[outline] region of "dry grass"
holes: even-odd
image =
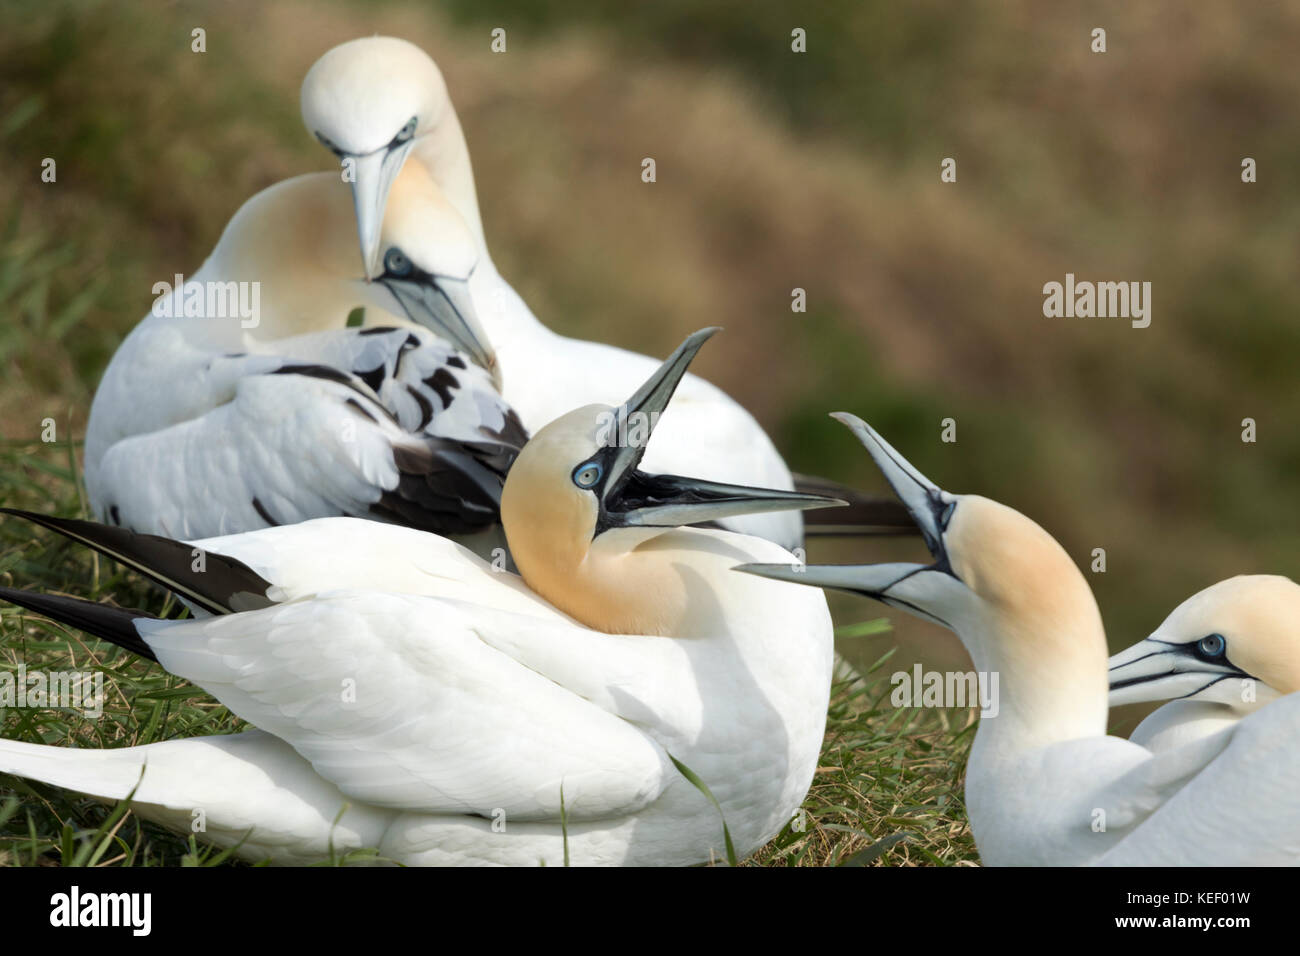
[[[1095,546],[1107,549],[1108,573],[1091,577],[1116,647],[1147,633],[1185,595],[1231,573],[1297,571],[1295,477],[1300,471],[1296,238],[1300,233],[1300,79],[1291,62],[1300,37],[1300,6],[1174,2],[1042,5],[1028,0],[879,7],[838,0],[793,12],[730,1],[645,6],[451,2],[452,19],[422,3],[225,2],[140,9],[102,2],[10,0],[0,43],[0,216],[13,224],[0,239],[0,435],[31,440],[46,416],[81,432],[96,378],[116,343],[148,307],[152,282],[197,267],[235,207],[260,187],[329,162],[300,126],[295,98],[304,69],[330,44],[372,32],[400,34],[428,48],[444,69],[471,145],[489,239],[500,268],[551,327],[658,354],[705,322],[727,325],[726,347],[702,355],[700,370],[757,412],[797,468],[879,488],[865,454],[825,413],[840,407],[864,415],[942,485],[1004,499],[1046,525],[1085,567]],[[1153,281],[1153,327],[1043,318],[1041,287],[1071,271],[1082,277]],[[952,638],[922,623],[899,619],[900,662],[959,663]],[[828,546],[812,557],[905,557],[908,547]],[[10,457],[53,506],[70,502],[54,478]],[[790,25],[807,26],[811,50],[803,60],[786,53]],[[508,28],[509,54],[489,52],[488,28]],[[1088,53],[1088,30],[1108,28],[1109,53]],[[939,159],[958,158],[958,184],[938,183]],[[809,314],[789,313],[792,287],[808,289]],[[1239,161],[1256,157],[1261,181],[1241,184]],[[188,51],[192,26],[208,30],[208,53]],[[44,156],[59,160],[57,185],[37,178]],[[659,182],[640,183],[641,157],[656,157]],[[959,421],[957,444],[939,442],[939,420]],[[1259,443],[1242,444],[1239,422],[1259,421]],[[842,620],[864,615],[861,606],[835,605]]]

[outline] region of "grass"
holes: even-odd
[[[843,679],[836,685],[822,758],[803,809],[775,841],[742,864],[778,866],[949,863],[972,862],[976,856],[961,804],[961,771],[965,752],[964,721],[935,711],[901,711],[882,704],[889,692],[879,673],[888,655],[867,669],[866,682]],[[0,325],[0,359],[17,379],[66,403],[61,416],[47,403],[37,414],[26,409],[16,427],[38,437],[54,415],[53,442],[34,437],[0,438],[0,505],[88,518],[78,467],[80,423],[72,421],[73,409],[87,406],[89,373],[109,352],[105,328],[86,318],[115,300],[102,275],[92,274],[74,290],[59,280],[83,262],[79,244],[38,229],[20,229],[21,209],[14,203],[0,237],[0,311],[12,320]],[[246,725],[203,691],[119,649],[15,607],[0,608],[0,670],[101,671],[106,699],[101,717],[92,720],[74,709],[0,708],[0,737],[65,747],[108,748],[237,731]],[[140,820],[124,801],[112,807],[67,791],[0,774],[0,866],[190,866],[243,865],[232,855]],[[0,520],[0,581],[6,585],[69,595],[165,614],[175,612],[173,602],[152,585],[85,550],[14,519]],[[885,622],[869,622],[845,630],[855,645],[890,639]],[[365,859],[366,850],[320,862],[329,865]],[[694,780],[708,797],[707,781]]]
[[[970,735],[967,714],[890,707],[884,668],[893,651],[883,654],[860,678],[841,676],[834,689],[821,760],[801,812],[774,841],[742,865],[785,866],[961,864],[977,860],[961,800],[962,770]],[[245,725],[202,690],[114,647],[14,607],[0,608],[0,670],[98,670],[104,672],[105,704],[97,721],[71,709],[0,708],[0,737],[59,746],[87,748],[123,747],[201,735],[237,732]],[[109,807],[71,792],[0,774],[0,866],[66,865],[161,866],[238,865],[231,855],[139,820],[124,804]],[[155,587],[50,534],[36,533],[24,521],[0,519],[0,582],[166,613],[174,609]],[[8,505],[83,517],[71,445],[8,441],[0,445],[0,500]],[[888,642],[891,634],[879,621],[846,628],[856,641]]]
[[[728,326],[727,347],[701,357],[700,370],[752,409],[794,466],[868,488],[878,481],[861,449],[824,415],[840,408],[860,413],[945,487],[998,497],[1045,524],[1082,566],[1103,546],[1110,570],[1090,577],[1116,649],[1144,636],[1185,596],[1233,573],[1297,573],[1294,477],[1300,464],[1294,235],[1300,223],[1300,74],[1289,68],[1300,30],[1297,7],[1209,0],[1191,17],[1177,0],[1049,6],[1029,0],[976,0],[960,9],[930,0],[901,7],[834,0],[818,9],[673,0],[629,12],[608,0],[572,2],[368,0],[200,3],[145,10],[103,0],[13,0],[0,50],[0,438],[0,502],[74,515],[81,507],[69,459],[97,378],[114,347],[148,306],[151,283],[198,266],[238,203],[274,181],[328,164],[297,118],[296,93],[307,65],[334,42],[376,32],[410,37],[441,63],[470,143],[486,228],[496,262],[541,318],[555,330],[662,355],[703,319]],[[968,834],[930,843],[894,820],[937,812],[930,835],[959,824],[960,741],[938,714],[912,715],[916,744],[888,729],[903,716],[872,714],[872,693],[855,691],[831,724],[808,829],[788,833],[781,862],[842,860],[876,845],[880,862],[971,859]],[[23,624],[23,653],[100,655],[114,668],[119,710],[93,729],[71,715],[42,714],[28,731],[87,745],[229,721],[201,697],[160,700],[135,666],[61,631]],[[158,598],[135,581],[0,521],[1,574],[21,584],[147,606]],[[1070,271],[1082,277],[1152,280],[1157,311],[1149,331],[1042,319],[1040,288]],[[949,638],[923,622],[899,619],[893,637],[855,639],[858,648],[898,641],[902,657],[962,666]],[[1083,41],[1099,21],[1110,29],[1111,52],[1096,57]],[[197,17],[209,31],[209,53],[192,55],[187,39]],[[636,174],[641,156],[656,156],[660,182],[645,188]],[[958,158],[958,184],[938,184],[937,160]],[[509,54],[489,53],[488,29],[508,29]],[[788,53],[790,27],[808,30],[808,54]],[[58,812],[94,833],[100,810]],[[957,417],[959,443],[939,442],[939,420]],[[42,158],[58,158],[58,185],[38,181]],[[788,295],[805,287],[811,311],[792,317]],[[1240,182],[1241,156],[1259,160],[1259,182]],[[1259,443],[1242,444],[1239,422],[1258,419]],[[57,421],[58,445],[35,442],[47,418]],[[8,639],[21,630],[12,612],[0,616]],[[62,845],[61,816],[43,839]],[[894,816],[871,814],[897,799]]]
[[[971,726],[966,714],[891,707],[885,668],[893,653],[889,650],[858,678],[841,675],[834,688],[822,757],[801,812],[774,841],[743,864],[781,866],[961,864],[977,859],[962,805],[962,774]],[[96,670],[104,673],[105,704],[97,721],[72,709],[0,708],[0,737],[66,747],[112,748],[201,735],[237,732],[245,725],[200,689],[117,648],[14,607],[0,607],[0,670]],[[239,863],[230,855],[139,820],[125,805],[107,806],[67,791],[0,774],[0,865],[197,866]],[[168,614],[175,608],[154,586],[51,534],[35,533],[25,521],[0,519],[0,582]],[[69,443],[0,442],[0,500],[7,505],[86,517],[76,479],[75,447]],[[884,643],[891,639],[887,625],[874,621],[841,629],[854,641]]]

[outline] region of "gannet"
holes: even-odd
[[[1099,611],[1086,580],[1064,549],[1040,526],[1007,506],[979,496],[949,494],[924,477],[862,420],[842,413],[835,416],[854,431],[921,528],[934,562],[928,565],[900,563],[857,566],[745,566],[740,569],[772,579],[838,589],[870,597],[956,631],[979,672],[1000,675],[997,714],[980,720],[967,767],[966,802],[973,833],[983,862],[992,865],[1231,865],[1300,863],[1300,761],[1293,745],[1300,728],[1300,695],[1292,694],[1240,720],[1231,728],[1160,754],[1107,734],[1107,648]]]
[[[496,352],[504,397],[531,432],[573,408],[590,403],[615,404],[656,367],[654,359],[605,344],[562,337],[543,326],[494,266],[486,245],[467,145],[441,72],[426,52],[405,40],[376,36],[349,41],[328,51],[310,68],[301,90],[301,113],[308,131],[339,158],[352,185],[362,260],[369,275],[384,277],[387,251],[378,226],[400,197],[390,196],[390,185],[403,167],[416,162],[426,168],[462,219],[460,255],[475,259],[468,286],[476,316]],[[686,473],[725,482],[750,482],[773,488],[795,488],[789,468],[757,421],[724,392],[696,376],[687,376],[646,464],[652,471]],[[768,538],[790,549],[802,544],[803,522],[798,511],[727,518],[722,527]],[[854,515],[858,529],[915,530],[896,504],[863,497],[855,501]]]
[[[1110,707],[1149,701],[1171,701],[1147,716],[1128,738],[1152,750],[1163,750],[1215,733],[1277,698],[1300,690],[1300,584],[1278,575],[1243,575],[1227,579],[1201,591],[1181,603],[1149,637],[1109,658]]]
[[[150,573],[184,599],[199,617],[171,621],[64,597],[0,589],[0,596],[119,643],[200,686],[258,729],[244,733],[93,752],[0,740],[0,770],[115,801],[138,786],[133,804],[142,817],[188,833],[199,807],[207,823],[202,838],[250,859],[299,864],[365,847],[405,864],[491,863],[532,865],[587,864],[687,864],[726,858],[724,826],[742,855],[778,834],[804,798],[819,755],[831,680],[833,628],[821,592],[729,573],[736,561],[789,561],[793,555],[765,539],[677,525],[754,510],[825,506],[831,499],[642,472],[645,444],[609,444],[609,419],[661,412],[709,329],[690,337],[624,406],[578,408],[540,431],[522,451],[506,480],[501,516],[523,580],[432,534],[355,519],[327,518],[220,539],[225,552],[84,522],[40,520]],[[347,546],[372,533],[387,549],[384,568]],[[315,588],[295,566],[301,555],[317,558]],[[718,806],[678,769],[675,760],[700,778]],[[229,556],[240,550],[254,558],[256,569]],[[203,570],[193,568],[194,547],[207,555]],[[380,584],[388,571],[400,578],[395,589]]]
[[[484,534],[498,522],[498,502],[505,471],[528,435],[487,371],[495,362],[470,313],[457,311],[457,276],[471,268],[436,237],[454,234],[457,217],[433,182],[412,165],[395,182],[393,211],[383,224],[392,275],[369,283],[357,263],[349,189],[332,173],[305,175],[276,184],[248,200],[232,218],[210,256],[183,289],[233,288],[240,282],[257,291],[258,314],[247,320],[216,303],[221,314],[175,315],[177,308],[155,308],[136,326],[113,357],[94,399],[85,442],[85,475],[92,507],[103,520],[135,530],[197,538],[335,515],[368,516],[443,533]],[[365,327],[346,327],[354,306],[365,307]],[[174,292],[158,301],[171,307],[182,304]],[[429,275],[433,259],[449,278]],[[425,226],[443,223],[434,235]]]

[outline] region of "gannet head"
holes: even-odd
[[[717,329],[709,327],[690,336],[622,406],[589,405],[565,414],[535,433],[511,466],[501,497],[502,522],[515,560],[528,582],[570,571],[585,562],[594,542],[617,538],[620,550],[630,550],[666,530],[738,515],[823,507],[844,503],[824,496],[727,484],[670,475],[650,475],[637,468],[664,409],[694,356]]]
[[[367,37],[343,43],[324,54],[309,70],[301,89],[301,112],[307,129],[350,168],[358,231],[366,276],[378,274],[381,256],[380,231],[389,192],[416,139],[437,127],[450,102],[443,77],[432,59],[417,46],[395,37]]]
[[[1110,706],[1168,699],[1198,699],[1226,704],[1246,711],[1277,697],[1300,689],[1300,585],[1283,576],[1250,575],[1226,579],[1188,598],[1146,639],[1110,658]]]
[[[368,301],[394,314],[403,314],[450,342],[489,372],[500,386],[496,356],[478,319],[468,283],[479,262],[479,250],[466,223],[418,159],[410,159],[394,179],[379,241],[382,252],[381,270],[367,286],[366,279],[358,283],[359,293]]]
[[[1104,639],[1098,609],[1081,572],[1056,540],[1032,520],[1003,504],[975,495],[954,495],[938,487],[910,464],[869,425],[848,413],[831,416],[847,425],[864,445],[917,524],[934,561],[928,565],[908,563],[838,566],[740,565],[737,570],[785,581],[836,589],[869,597],[955,630],[976,660],[994,660],[1004,665],[1023,660],[1029,665],[1049,654],[1055,667],[1067,667],[1072,659],[1093,657]]]

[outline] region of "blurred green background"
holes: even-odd
[[[1300,313],[1300,4],[963,2],[773,4],[735,1],[627,3],[409,2],[140,3],[3,0],[0,65],[0,436],[32,440],[48,415],[82,433],[94,387],[114,347],[150,305],[152,283],[198,267],[238,204],[269,183],[332,163],[300,124],[297,95],[305,70],[329,46],[363,34],[391,33],[421,44],[442,66],[470,144],[490,246],[501,271],[551,328],[660,355],[704,323],[728,328],[696,366],[756,413],[795,468],[884,490],[861,447],[824,413],[845,408],[866,417],[923,470],[949,490],[994,496],[1036,518],[1087,568],[1094,547],[1107,550],[1107,573],[1090,575],[1115,648],[1142,637],[1188,594],[1236,572],[1297,573]],[[1080,279],[1151,281],[1154,321],[1142,331],[1121,320],[1044,318],[1042,286],[1070,272]],[[906,654],[943,666],[961,659],[954,638],[914,621],[895,620]],[[812,558],[915,556],[916,543],[815,546]],[[1090,53],[1090,30],[1107,29],[1108,53]],[[841,605],[841,620],[875,616],[875,607]],[[957,159],[958,182],[940,183],[942,158]],[[958,442],[940,442],[940,420],[956,418]],[[1241,159],[1258,161],[1258,183],[1241,183]],[[658,182],[641,183],[640,160],[656,158]],[[807,290],[808,313],[790,312],[792,288]],[[792,28],[806,29],[808,53],[790,52]],[[492,28],[507,30],[507,53],[490,52]],[[57,183],[40,182],[42,158],[57,160]],[[1240,441],[1244,417],[1258,421],[1258,443]],[[190,52],[192,28],[206,29],[207,53]]]

